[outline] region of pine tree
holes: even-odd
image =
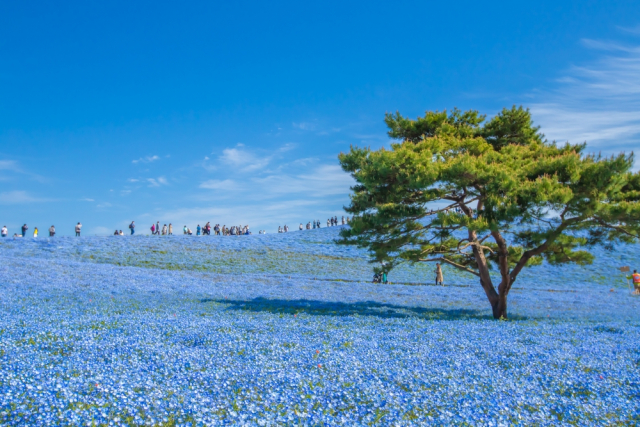
[[[429,112],[416,120],[406,119],[398,113],[385,115],[389,136],[403,141],[392,144],[390,150],[351,147],[350,152],[338,155],[342,168],[353,176],[357,183],[352,189],[351,202],[345,210],[354,215],[349,228],[342,231],[340,243],[357,245],[370,250],[371,262],[383,263],[387,272],[402,262],[414,263],[439,261],[477,276],[492,308],[494,318],[507,318],[507,296],[522,269],[545,261],[553,265],[568,263],[589,264],[594,258],[589,249],[596,245],[604,245],[611,250],[616,242],[637,242],[640,230],[640,174],[632,173],[633,153],[607,157],[585,153],[586,144],[558,144],[546,141],[533,122],[527,109],[513,107],[502,111],[488,122],[476,111]]]

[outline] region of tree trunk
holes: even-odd
[[[491,304],[492,306],[493,315],[494,319],[500,319],[502,318],[507,319],[507,295],[499,295],[497,299]]]

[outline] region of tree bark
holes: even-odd
[[[492,302],[492,307],[493,315],[494,319],[499,319],[503,318],[506,319],[508,318],[507,313],[507,295],[499,295],[495,302]]]

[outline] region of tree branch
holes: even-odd
[[[449,264],[461,270],[468,272],[477,276],[480,277],[479,273],[468,268],[462,265],[458,264],[443,257],[439,258],[429,259],[420,259],[417,261],[426,262],[430,262],[441,261],[445,263]]]
[[[623,228],[618,226],[616,226],[609,224],[605,221],[598,217],[594,217],[594,220],[599,224],[604,227],[613,229],[627,235],[635,238],[639,238],[639,236],[633,234],[627,231]]]
[[[547,239],[544,243],[533,249],[524,252],[522,256],[516,265],[511,271],[510,275],[511,283],[513,283],[521,270],[532,257],[542,254],[555,239],[568,227],[585,219],[581,217],[574,217],[562,222],[556,229]]]

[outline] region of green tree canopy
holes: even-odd
[[[340,242],[367,248],[372,256],[372,262],[384,262],[388,271],[402,262],[442,262],[476,275],[492,307],[494,318],[507,317],[507,296],[520,271],[525,267],[546,261],[552,264],[574,263],[589,264],[594,259],[589,247],[637,241],[640,230],[640,175],[632,173],[633,153],[607,157],[585,153],[586,144],[558,144],[546,141],[533,122],[527,108],[506,109],[487,122],[477,111],[430,112],[415,120],[405,118],[398,113],[385,115],[390,137],[403,140],[392,144],[390,150],[351,147],[351,151],[338,155],[342,168],[353,176],[357,183],[352,189],[351,202],[345,210],[354,215],[349,228],[342,231]]]

